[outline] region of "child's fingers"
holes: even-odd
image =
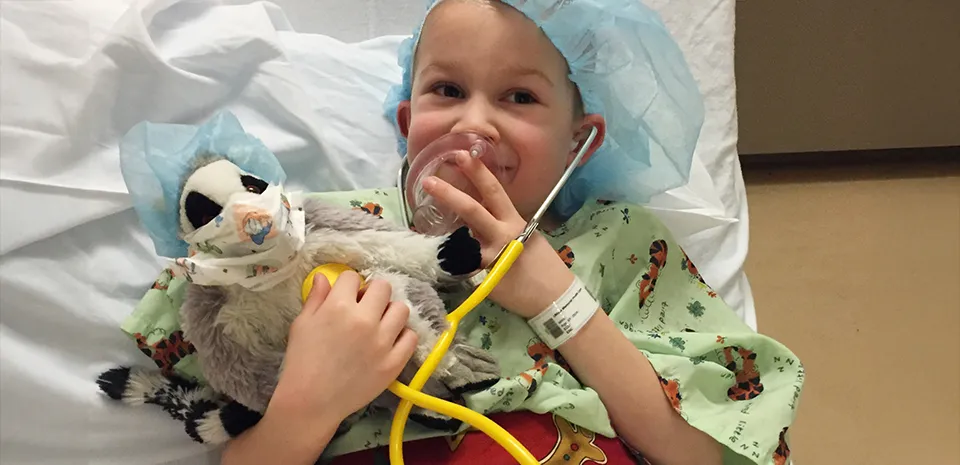
[[[380,327],[381,335],[386,341],[393,342],[397,339],[399,335],[406,326],[409,316],[409,308],[403,302],[391,302],[387,309],[384,313],[382,318]]]
[[[333,300],[347,302],[356,302],[361,282],[360,276],[354,271],[345,271],[338,276],[333,287],[330,291],[329,298]]]
[[[317,273],[314,278],[313,285],[300,313],[311,314],[315,313],[325,300],[331,291],[331,287],[327,278],[321,273]]]
[[[372,280],[364,292],[360,302],[363,308],[379,321],[382,318],[390,301],[390,297],[392,292],[392,288],[390,284],[383,280]]]
[[[408,328],[403,328],[397,338],[392,350],[388,353],[384,360],[385,366],[390,367],[391,371],[390,375],[393,380],[399,376],[401,371],[406,364],[412,357],[419,341],[416,333]]]
[[[501,220],[507,220],[518,214],[509,197],[498,180],[482,161],[470,157],[467,152],[457,153],[456,161],[458,165],[476,187],[482,199],[483,203],[494,217]]]
[[[499,222],[491,213],[472,197],[438,178],[430,177],[423,182],[424,189],[442,206],[454,212],[475,232],[483,237],[494,238],[499,236]]]

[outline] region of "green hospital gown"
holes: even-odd
[[[725,463],[783,464],[787,458],[785,433],[793,421],[804,380],[804,367],[791,351],[778,342],[751,330],[702,279],[697,269],[661,222],[643,207],[598,201],[587,205],[557,230],[545,236],[568,266],[579,277],[627,338],[648,357],[659,376],[665,394],[682,417],[727,447]],[[568,370],[560,354],[539,341],[525,321],[487,300],[465,317],[460,326],[470,343],[490,351],[500,363],[503,378],[491,388],[465,396],[467,407],[485,413],[525,410],[537,413],[551,413],[604,436],[615,437],[607,412],[595,391],[581,385]],[[183,282],[164,273],[121,327],[161,368],[203,380],[190,343],[179,340],[178,310],[184,288]],[[384,217],[384,221],[401,221],[400,204],[394,189],[314,194],[326,201]],[[353,429],[330,444],[325,454],[337,455],[388,443],[390,415],[377,413],[360,421]],[[441,435],[409,422],[407,440]],[[444,297],[451,309],[467,295],[449,295]]]

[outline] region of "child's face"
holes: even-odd
[[[453,132],[474,131],[492,139],[513,180],[503,187],[521,215],[528,219],[544,200],[576,153],[573,143],[589,124],[600,125],[601,135],[593,144],[594,150],[602,139],[602,117],[595,115],[582,116],[575,103],[579,99],[574,85],[569,81],[566,61],[545,35],[523,14],[497,1],[487,2],[446,0],[432,10],[424,25],[414,62],[412,100],[400,104],[398,118],[402,133],[408,138],[408,152],[413,158],[427,145],[441,136]]]

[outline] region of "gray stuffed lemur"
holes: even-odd
[[[302,203],[306,225],[304,240],[293,275],[265,290],[253,291],[237,284],[225,286],[188,283],[180,314],[185,339],[193,343],[208,386],[157,370],[123,367],[108,370],[97,379],[101,389],[112,398],[131,404],[156,404],[185,425],[186,432],[197,442],[220,445],[258,423],[275,389],[282,366],[289,327],[301,310],[300,291],[303,280],[312,269],[324,263],[342,263],[358,271],[366,279],[384,279],[392,285],[391,301],[404,301],[410,308],[408,325],[419,337],[418,347],[398,379],[408,384],[447,325],[445,306],[435,288],[442,285],[458,283],[480,266],[480,246],[465,227],[445,237],[424,236],[365,212],[339,208],[308,197]],[[233,195],[259,195],[269,187],[267,183],[220,156],[199,156],[194,171],[187,177],[180,195],[180,233],[182,238],[216,218]],[[484,389],[500,380],[499,366],[488,352],[467,344],[459,335],[422,392],[452,401],[461,401],[464,393]],[[337,434],[345,433],[360,417],[379,408],[393,412],[400,399],[387,390],[365,408],[343,421]],[[454,431],[459,427],[459,421],[415,407],[410,418],[431,428]]]

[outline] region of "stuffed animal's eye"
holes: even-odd
[[[194,191],[189,193],[185,200],[185,212],[187,217],[194,229],[198,229],[207,224],[222,212],[222,207],[214,201],[204,195]]]
[[[260,179],[253,176],[246,175],[242,175],[240,178],[242,184],[247,191],[256,194],[262,194],[266,190],[268,186],[266,182]]]

